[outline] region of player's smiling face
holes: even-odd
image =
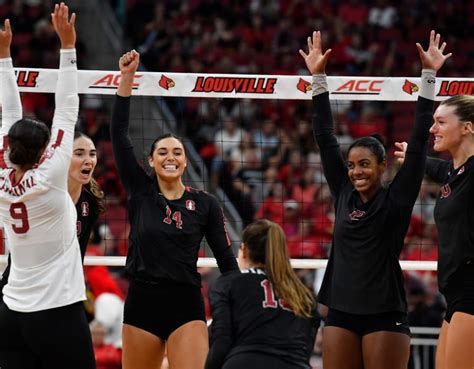
[[[368,201],[377,191],[382,185],[382,177],[386,167],[386,162],[385,160],[380,163],[377,162],[377,157],[373,154],[371,150],[365,147],[357,146],[351,149],[348,155],[348,159],[347,164],[349,177],[354,187],[359,193],[363,201]]]
[[[184,147],[180,141],[173,137],[167,137],[156,142],[153,154],[149,159],[149,165],[153,168],[160,179],[165,180],[177,180],[182,176],[187,165]]]
[[[97,163],[97,154],[95,146],[91,139],[84,137],[79,137],[74,140],[73,147],[73,153],[69,170],[69,180],[72,180],[84,185],[90,182],[92,175]]]
[[[461,143],[465,134],[471,135],[470,131],[465,123],[460,121],[459,118],[455,113],[456,107],[451,105],[442,105],[444,104],[438,106],[433,116],[434,120],[433,124],[430,129],[430,133],[434,135],[434,144],[433,149],[438,152],[455,150]]]

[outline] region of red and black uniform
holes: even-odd
[[[335,135],[328,91],[313,96],[313,128],[315,138],[320,148],[323,168],[332,196],[336,214],[333,240],[328,264],[318,298],[321,303],[329,307],[327,325],[336,325],[356,332],[361,335],[372,333],[363,327],[355,327],[347,323],[359,318],[369,320],[371,316],[381,324],[372,324],[365,321],[364,326],[372,326],[371,331],[391,330],[409,334],[406,318],[407,304],[402,273],[399,263],[399,258],[410,221],[412,209],[416,200],[424,174],[429,130],[431,124],[434,101],[420,96],[417,102],[415,124],[408,146],[405,162],[391,183],[387,187],[383,187],[365,204],[349,179],[348,171]]]
[[[206,192],[187,187],[182,197],[176,200],[168,200],[160,192],[156,178],[147,175],[136,159],[133,146],[128,134],[130,98],[126,97],[116,96],[111,127],[111,136],[118,172],[126,190],[130,225],[129,248],[126,265],[126,270],[131,279],[131,284],[125,307],[125,323],[137,326],[165,339],[180,325],[192,320],[204,320],[204,308],[200,294],[201,279],[196,266],[201,240],[205,237],[214,254],[221,272],[226,272],[238,269],[235,257],[232,252],[230,240],[226,231],[223,213],[218,201]],[[147,316],[147,293],[149,299],[156,302],[159,313],[150,310]],[[195,300],[186,298],[191,294]],[[167,326],[164,330],[160,328]]]
[[[272,287],[263,270],[253,268],[245,270],[241,273],[228,273],[219,277],[215,284],[210,290],[209,296],[213,319],[211,327],[211,345],[205,369],[222,369],[244,368],[248,369],[270,367],[285,369],[295,368],[310,369],[309,358],[313,348],[314,341],[320,321],[316,311],[311,319],[298,317],[276,296]]]
[[[446,298],[448,306],[445,320],[449,323],[453,314],[457,311],[474,315],[474,172],[474,158],[472,155],[465,163],[458,168],[454,168],[453,162],[428,157],[426,172],[430,178],[441,185],[434,211],[435,220],[438,230],[438,280],[439,288]]]

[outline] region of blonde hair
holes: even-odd
[[[265,265],[266,274],[275,291],[276,295],[287,303],[295,315],[308,318],[312,316],[312,311],[315,305],[315,300],[311,292],[301,281],[295,273],[290,263],[288,252],[286,237],[281,227],[275,223],[265,219],[254,221],[243,230],[242,241],[249,251],[249,257],[252,262]]]
[[[454,111],[455,115],[458,117],[461,122],[465,122],[470,121],[474,125],[474,96],[468,95],[458,95],[451,97],[446,100],[442,101],[440,105],[453,106],[455,110]]]

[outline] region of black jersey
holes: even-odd
[[[130,98],[117,95],[111,125],[111,135],[114,153],[119,174],[127,193],[129,222],[131,226],[126,267],[127,273],[133,278],[151,282],[167,279],[200,286],[200,276],[196,267],[201,240],[205,237],[214,254],[221,272],[225,272],[239,269],[231,248],[231,244],[226,228],[222,210],[217,200],[207,192],[187,187],[182,197],[176,200],[168,200],[160,193],[156,179],[147,175],[136,159],[131,141],[128,134]]]
[[[309,368],[309,356],[312,351],[317,330],[319,326],[319,318],[315,312],[315,317],[310,319],[295,316],[275,294],[270,283],[262,269],[248,269],[240,273],[228,273],[219,277],[209,292],[209,297],[213,319],[210,339],[211,345],[206,364],[205,369],[214,369],[221,368],[225,360],[235,355],[250,352],[268,354],[293,364],[295,368]]]
[[[433,101],[419,96],[416,109],[416,122],[408,147],[404,163],[390,185],[380,189],[376,195],[366,203],[362,202],[357,191],[353,187],[334,132],[329,100],[329,93],[326,92],[313,97],[313,127],[315,138],[320,148],[323,167],[332,195],[336,214],[333,240],[328,264],[318,298],[320,302],[334,309],[353,314],[373,314],[392,311],[406,312],[407,308],[403,277],[399,262],[399,257],[410,221],[412,209],[417,197],[425,169],[427,142],[432,121]]]
[[[93,195],[88,189],[83,187],[81,194],[77,203],[76,202],[77,220],[77,235],[81,251],[82,262],[84,260],[85,254],[92,230],[94,225],[98,218],[99,214],[96,202]]]
[[[76,203],[77,221],[77,235],[80,247],[82,260],[83,262],[92,229],[99,215],[96,203],[93,198],[93,196],[88,189],[83,187],[78,202]],[[11,259],[9,254],[7,265],[2,275],[2,279],[0,281],[0,297],[2,297],[2,289],[7,284],[10,271]]]
[[[428,158],[426,172],[429,177],[441,185],[434,212],[435,221],[438,229],[438,282],[440,291],[444,292],[452,283],[456,284],[456,274],[464,264],[474,263],[474,156],[471,156],[463,165],[455,169],[452,162],[433,158]]]

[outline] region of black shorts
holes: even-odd
[[[56,369],[95,369],[95,359],[89,327],[85,314],[82,301],[74,304],[62,307],[35,312],[23,313],[10,310],[5,303],[0,304],[0,368],[11,369],[41,368]]]
[[[277,356],[262,353],[252,352],[246,352],[233,355],[227,358],[223,364],[222,369],[263,369],[261,368],[272,369],[310,369],[309,361],[305,367],[305,363],[291,363]]]
[[[381,331],[387,331],[401,333],[411,336],[406,312],[389,312],[364,315],[347,313],[332,309],[329,309],[327,317],[325,321],[325,327],[332,326],[343,328],[355,333],[361,337],[368,334]]]
[[[171,333],[181,326],[191,321],[200,320],[206,322],[205,316],[204,303],[200,288],[195,286],[165,280],[158,283],[152,283],[132,280],[130,284],[127,297],[125,301],[124,314],[124,323],[144,330],[166,341]]]
[[[461,312],[474,315],[474,263],[470,263],[461,268],[455,275],[455,278],[449,282],[448,286],[444,289],[443,294],[445,297],[447,304],[447,311],[444,319],[449,323],[455,312]]]

